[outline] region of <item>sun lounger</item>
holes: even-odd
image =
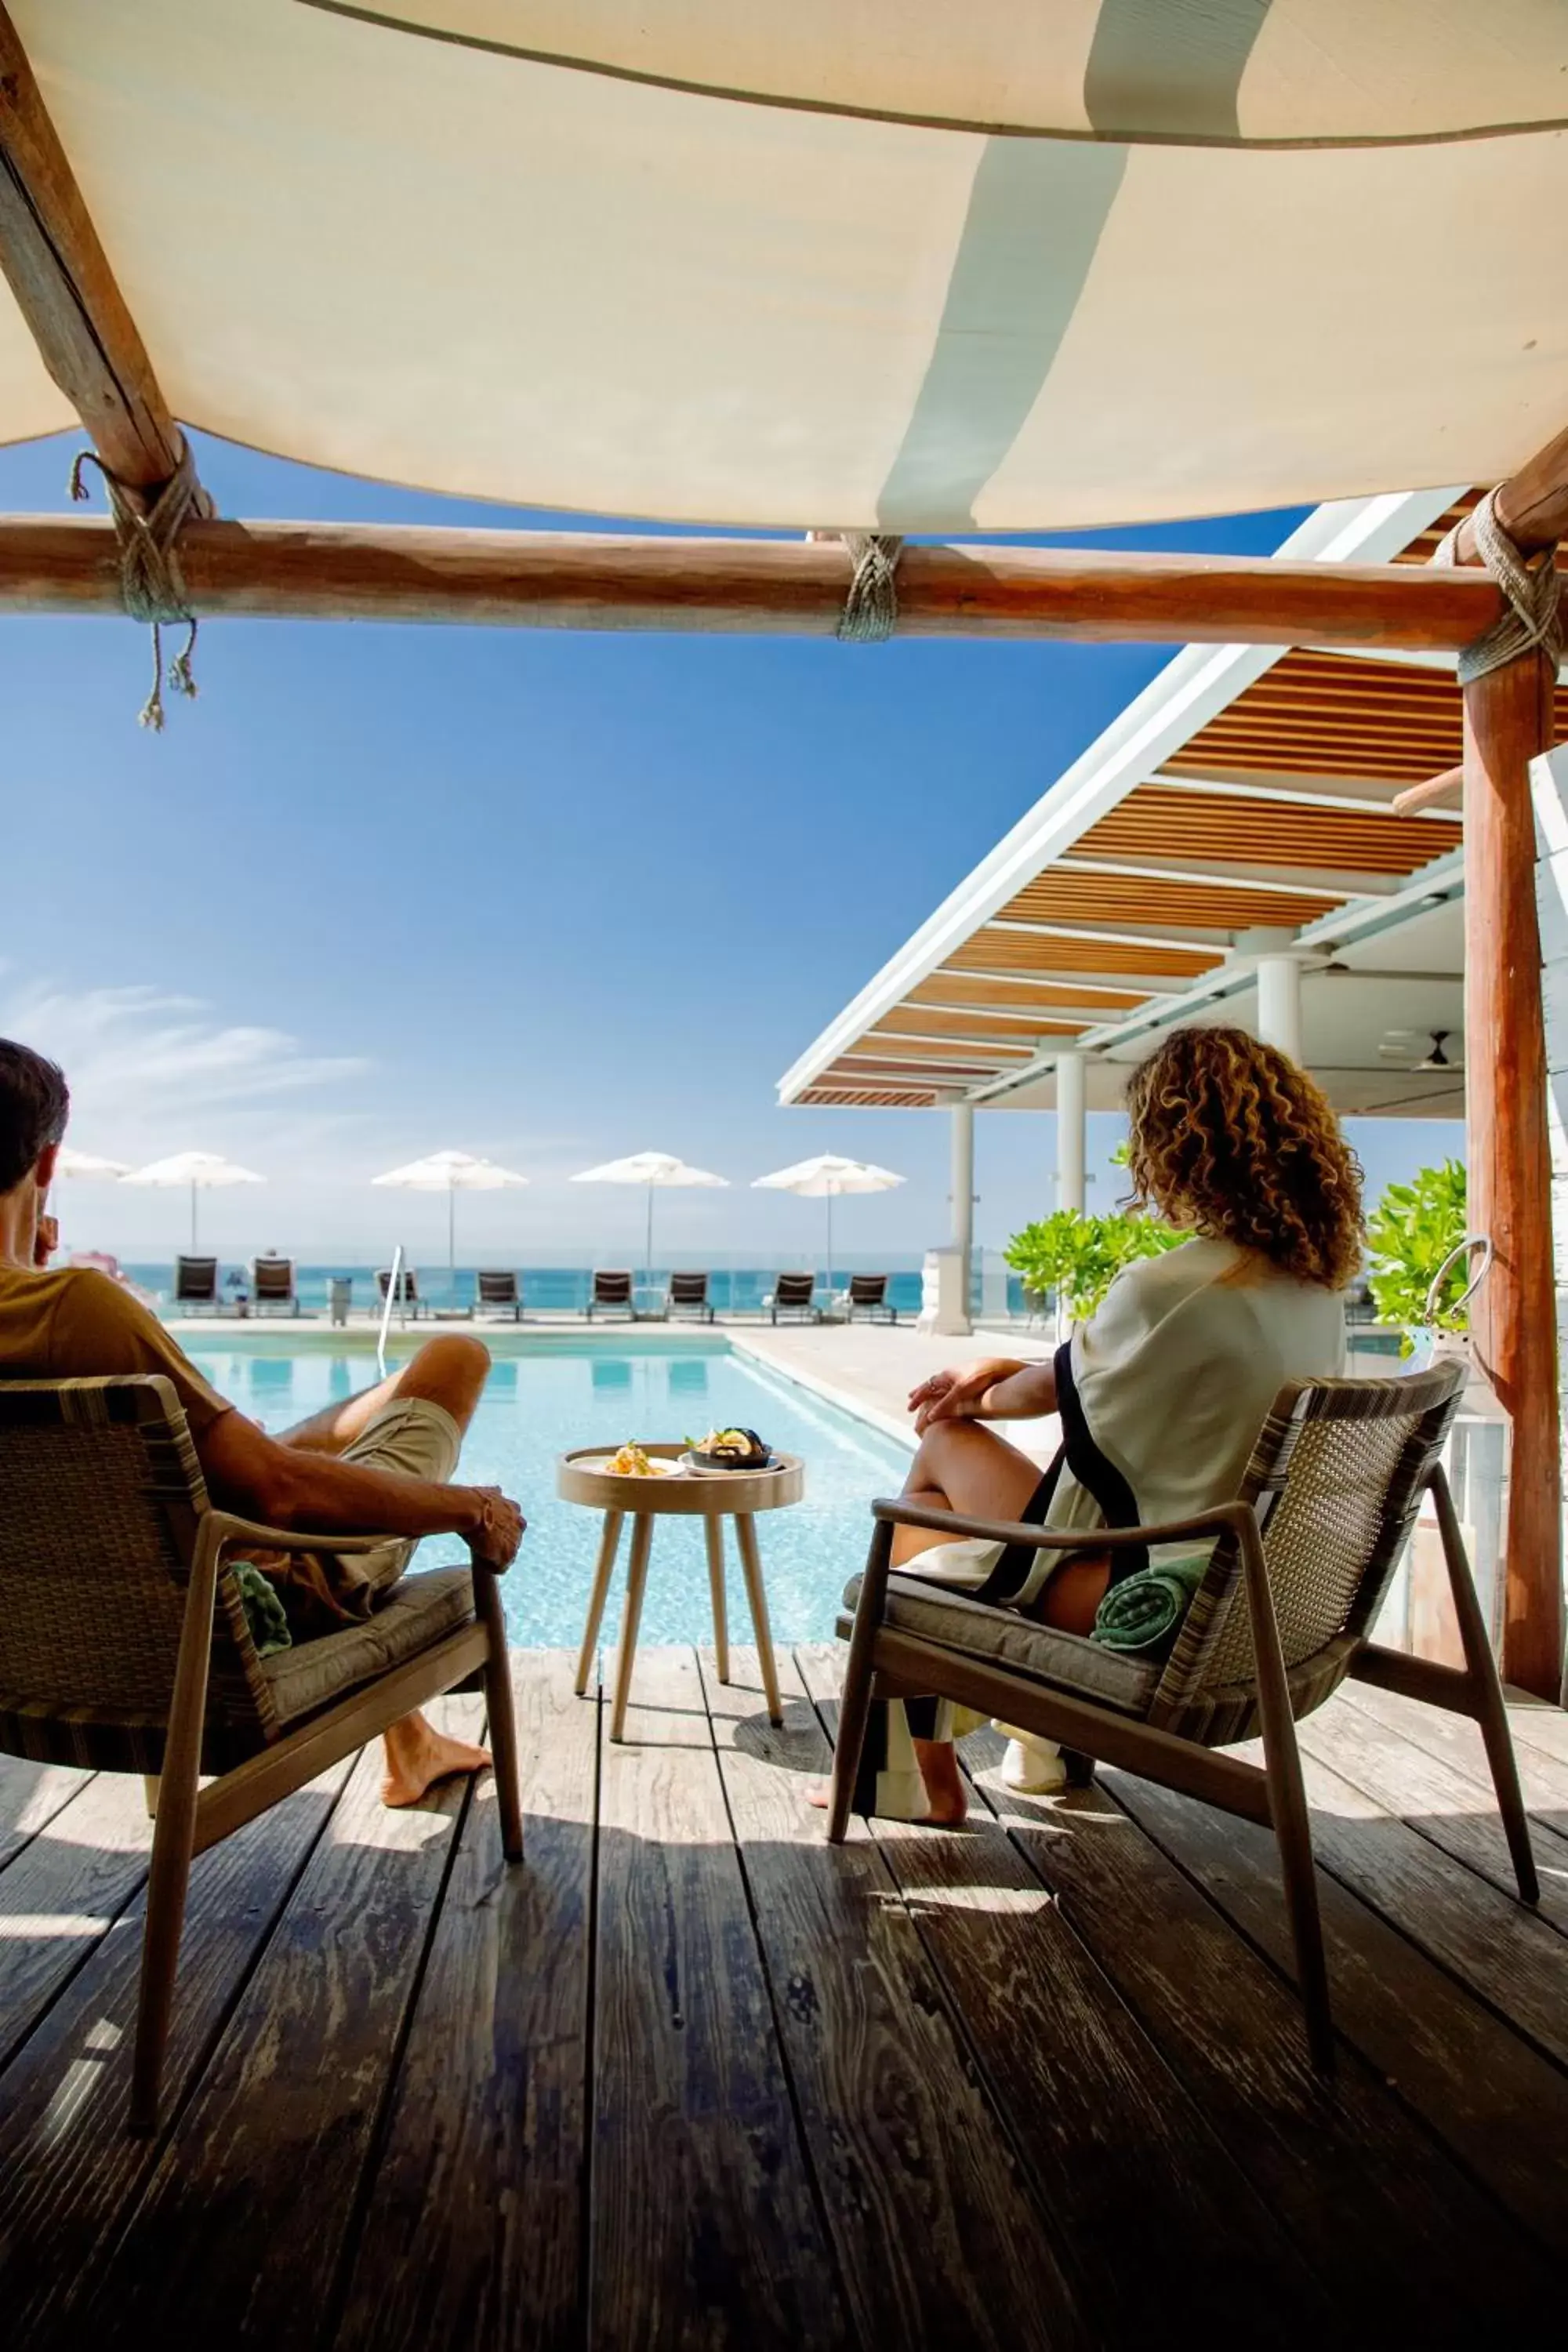
[[[850,1275],[848,1291],[844,1296],[844,1314],[846,1321],[853,1321],[858,1314],[873,1320],[882,1318],[896,1324],[899,1311],[889,1304],[887,1295],[889,1277],[886,1275]]]
[[[258,1548],[365,1552],[385,1538],[265,1529],[212,1507],[179,1401],[166,1378],[142,1375],[46,1382],[0,1381],[0,1626],[5,1627],[0,1752],[39,1763],[144,1775],[156,1794],[129,2121],[143,2136],[155,2127],[191,1860],[301,1787],[403,1715],[477,1675],[483,1676],[504,1853],[520,1862],[522,1838],[505,1633],[494,1575],[467,1563],[405,1574],[370,1621],[260,1654],[248,1623],[234,1559]]]
[[[811,1274],[785,1274],[777,1275],[773,1291],[763,1299],[763,1305],[776,1326],[782,1316],[791,1316],[812,1321],[821,1321],[821,1314],[815,1301],[815,1276]]]
[[[706,1272],[672,1273],[669,1277],[667,1297],[667,1314],[670,1316],[688,1315],[710,1323],[714,1320],[714,1309],[709,1299],[710,1275]]]
[[[500,1318],[510,1314],[514,1321],[522,1320],[523,1304],[519,1276],[514,1270],[481,1270],[477,1273],[477,1313]]]
[[[591,1294],[585,1312],[591,1321],[596,1313],[621,1313],[635,1320],[634,1279],[630,1270],[601,1270],[593,1272]]]
[[[279,1312],[292,1316],[299,1314],[293,1261],[288,1257],[268,1256],[254,1259],[251,1268],[251,1311],[258,1316],[265,1312]]]
[[[416,1271],[405,1267],[401,1273],[394,1303],[396,1309],[416,1319],[426,1310],[418,1294]],[[391,1269],[377,1269],[376,1279],[379,1304],[384,1305],[391,1281]]]
[[[215,1257],[182,1256],[176,1256],[173,1304],[181,1312],[193,1312],[204,1309],[216,1313],[219,1311],[221,1304],[218,1293],[218,1260]]]

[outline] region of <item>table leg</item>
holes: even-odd
[[[776,1725],[782,1724],[783,1716],[753,1515],[737,1513],[734,1523],[752,1615],[770,1720]]]
[[[601,1544],[595,1568],[585,1629],[578,1663],[575,1688],[578,1696],[584,1694],[592,1667],[615,1564],[624,1514],[616,1509],[605,1513]]]
[[[719,1683],[727,1685],[730,1678],[724,1566],[721,1517],[716,1513],[705,1516],[704,1525]]]
[[[635,1514],[617,1665],[610,1738],[617,1743],[623,1738],[654,1520],[649,1514]]]

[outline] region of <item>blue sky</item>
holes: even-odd
[[[186,1148],[224,1151],[267,1175],[269,1187],[210,1196],[203,1237],[236,1255],[258,1246],[369,1258],[402,1237],[418,1257],[444,1255],[444,1203],[367,1188],[374,1172],[444,1146],[490,1154],[532,1178],[531,1190],[463,1203],[466,1255],[624,1255],[641,1234],[641,1196],[568,1185],[573,1170],[640,1149],[668,1150],[730,1177],[732,1190],[666,1195],[658,1233],[682,1255],[752,1264],[815,1244],[821,1205],[748,1190],[752,1177],[825,1148],[879,1160],[910,1179],[900,1192],[841,1204],[835,1238],[847,1255],[909,1254],[945,1236],[948,1131],[941,1114],[778,1110],[773,1083],[805,1044],[1167,657],[1163,647],[911,642],[862,649],[829,642],[214,622],[201,632],[198,703],[174,702],[162,738],[136,727],[149,667],[145,635],[122,621],[5,618],[6,794],[13,873],[0,948],[0,1028],[61,1055],[76,1086],[76,1142],[133,1162]],[[547,520],[357,482],[201,441],[201,474],[227,514],[469,522]],[[1051,1118],[1014,1112],[977,1120],[977,1237],[989,1245],[1050,1204]],[[183,1214],[172,1195],[75,1185],[63,1192],[68,1239],[145,1258],[177,1244]],[[1297,520],[1280,514],[1079,538],[1069,543],[1264,551]],[[0,450],[0,508],[61,509],[73,440]],[[1355,1129],[1373,1185],[1461,1146],[1454,1127],[1383,1122]],[[1092,1206],[1110,1203],[1118,1121],[1091,1121]]]

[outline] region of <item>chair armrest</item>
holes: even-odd
[[[993,1543],[1063,1550],[1122,1549],[1164,1542],[1193,1535],[1239,1534],[1244,1522],[1256,1524],[1250,1505],[1234,1501],[1192,1517],[1130,1528],[1047,1528],[1023,1523],[988,1520],[940,1510],[902,1498],[877,1498],[870,1507],[877,1520],[921,1528],[950,1537],[977,1538]]]
[[[253,1543],[272,1549],[293,1551],[364,1552],[403,1538],[387,1532],[355,1536],[286,1530],[245,1519],[222,1511],[212,1510],[204,1515],[204,1525],[212,1529],[212,1538],[222,1551],[237,1542]]]

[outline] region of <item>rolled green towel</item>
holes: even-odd
[[[238,1587],[247,1625],[258,1659],[292,1646],[292,1636],[281,1601],[272,1581],[249,1560],[235,1561],[231,1569]]]
[[[1090,1638],[1119,1652],[1144,1652],[1157,1649],[1173,1639],[1207,1567],[1212,1551],[1205,1551],[1153,1565],[1110,1586],[1097,1611]]]

